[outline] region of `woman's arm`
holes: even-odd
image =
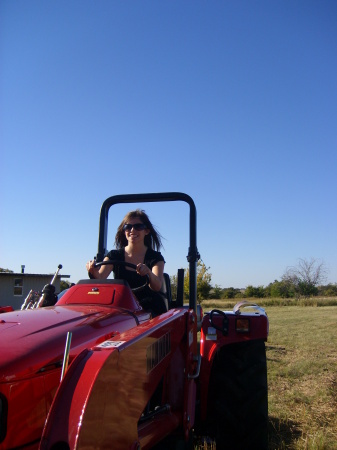
[[[108,277],[112,271],[113,269],[113,265],[108,265],[97,267],[95,266],[95,262],[94,260],[90,260],[86,265],[87,271],[96,279],[104,279]],[[109,257],[105,257],[103,261],[109,261]]]
[[[163,281],[164,265],[164,261],[160,261],[154,265],[152,269],[152,270],[146,265],[141,263],[137,265],[137,273],[142,276],[148,275],[149,277],[149,286],[152,290],[156,291],[160,291]]]

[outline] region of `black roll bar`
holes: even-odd
[[[176,192],[167,192],[163,193],[126,194],[112,196],[106,199],[101,206],[99,226],[98,253],[97,251],[96,261],[101,263],[108,251],[107,247],[108,215],[110,207],[116,204],[127,203],[163,202],[168,201],[183,201],[189,204],[190,208],[189,233],[189,246],[187,260],[189,263],[189,289],[190,293],[189,304],[189,308],[194,310],[196,313],[197,307],[197,285],[196,281],[197,266],[197,262],[200,257],[198,252],[196,239],[197,233],[196,229],[197,225],[196,214],[196,208],[193,199],[187,194]]]

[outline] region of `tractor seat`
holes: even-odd
[[[169,274],[165,273],[162,275],[164,276],[162,286],[159,292],[161,293],[166,305],[167,310],[169,310],[171,306],[172,299],[171,286]]]

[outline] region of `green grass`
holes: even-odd
[[[266,345],[267,353],[269,401],[269,449],[274,450],[280,449],[309,450],[337,449],[337,298],[328,299],[316,298],[300,302],[293,301],[282,307],[283,300],[279,298],[279,304],[273,299],[264,299],[256,301],[260,306],[264,306],[270,321],[270,334]],[[230,309],[236,303],[223,300],[211,300],[207,305],[203,302],[204,309],[208,310],[213,308]],[[215,447],[199,446],[198,449],[210,449]]]

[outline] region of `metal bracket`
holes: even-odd
[[[256,310],[260,312],[260,313],[264,315],[266,314],[264,309],[256,304],[245,300],[243,300],[235,305],[233,309],[234,314],[236,315],[240,315],[241,313],[241,308],[244,308]]]
[[[194,361],[197,361],[197,365],[196,372],[193,374],[192,375],[188,374],[188,379],[194,379],[198,378],[200,374],[201,360],[201,355],[194,355],[193,358]]]

